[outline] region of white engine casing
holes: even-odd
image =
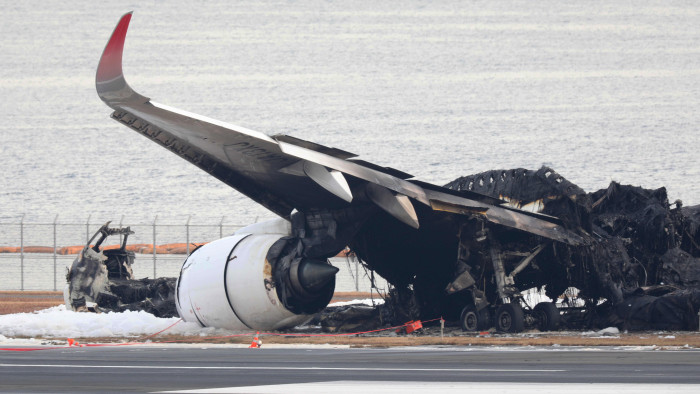
[[[282,237],[288,235],[279,233],[289,228],[280,222],[277,226],[269,226],[259,233],[247,233],[248,228],[241,229],[234,235],[207,244],[195,250],[184,262],[176,288],[176,304],[178,312],[185,322],[197,322],[204,327],[213,327],[237,330],[274,330],[303,324],[310,319],[312,315],[298,315],[287,310],[279,299],[273,285],[272,269],[266,257],[271,246]],[[271,231],[272,227],[277,231]]]

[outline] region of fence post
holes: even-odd
[[[86,223],[86,244],[89,242],[90,238],[89,226],[90,222],[91,214],[89,214]]]
[[[355,261],[355,279],[356,291],[359,291],[359,260],[356,256]]]
[[[21,272],[21,289],[23,292],[24,288],[24,227],[24,220],[25,214],[22,214],[21,220],[20,223],[20,256],[21,268],[20,266]]]
[[[186,225],[186,246],[187,244],[186,250],[188,257],[190,253],[190,225],[191,215],[188,215],[188,217],[185,227]]]
[[[156,224],[158,216],[159,215],[156,215],[153,222],[153,279],[156,279]]]
[[[57,220],[59,215],[56,214],[53,224],[53,270],[54,278],[53,285],[54,283],[53,290],[57,292]]]
[[[122,214],[120,220],[119,224],[119,228],[122,228],[123,224],[124,214]],[[119,237],[119,244],[122,245],[123,240],[123,236],[120,232]]]
[[[223,224],[225,217],[226,216],[222,216],[221,220],[219,224],[220,235],[220,239],[223,238]]]

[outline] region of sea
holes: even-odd
[[[604,188],[612,181],[652,188],[666,187],[671,201],[681,199],[686,206],[700,203],[700,2],[694,1],[385,1],[172,1],[50,1],[2,2],[0,46],[0,246],[17,246],[17,223],[101,223],[108,220],[125,223],[174,222],[247,224],[275,215],[176,156],[108,118],[112,111],[101,102],[94,89],[95,70],[104,46],[121,15],[134,11],[125,46],[124,73],[132,88],[155,101],[269,134],[285,134],[355,153],[365,160],[405,171],[424,181],[442,185],[460,176],[495,169],[550,167],[588,192]],[[51,239],[31,239],[30,244],[47,245]]]

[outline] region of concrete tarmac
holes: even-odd
[[[197,345],[175,346],[148,345],[141,346],[64,348],[49,350],[0,352],[0,392],[150,392],[188,390],[210,392],[217,388],[223,388],[221,392],[315,392],[308,387],[319,387],[318,391],[355,392],[381,388],[398,387],[444,387],[439,391],[450,392],[449,388],[479,387],[484,390],[495,387],[531,387],[538,392],[548,392],[543,387],[557,388],[554,392],[577,392],[576,388],[594,389],[588,383],[608,384],[607,388],[626,387],[630,392],[649,391],[700,392],[700,351],[688,350],[674,351],[579,349],[554,348],[513,350],[453,347],[439,348],[340,349],[320,347],[265,348],[255,349],[216,345]]]

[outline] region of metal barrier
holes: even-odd
[[[0,247],[19,247],[18,253],[0,253],[0,290],[62,290],[58,283],[66,283],[59,277],[61,268],[66,271],[77,255],[58,255],[60,247],[84,245],[104,222],[93,222],[90,214],[85,221],[60,222],[57,214],[52,222],[27,222],[23,214],[18,222],[0,222]],[[136,278],[166,276],[178,276],[181,264],[189,253],[191,244],[212,241],[233,233],[245,225],[226,223],[225,216],[213,223],[205,224],[193,224],[189,215],[179,223],[160,219],[156,215],[152,221],[133,224],[125,223],[123,215],[115,225],[122,227],[128,225],[135,233],[129,236],[129,244],[145,243],[155,245],[173,243],[185,243],[187,247],[187,254],[157,254],[154,246],[152,254],[137,254],[133,268]],[[337,279],[337,291],[370,291],[371,286],[370,279],[356,258],[335,258],[330,261],[340,269]],[[27,251],[36,246],[42,246],[53,249],[51,253],[32,253]],[[387,286],[384,280],[379,280],[378,287],[385,290]],[[143,263],[151,259],[151,271]],[[114,239],[107,242],[117,244]]]

